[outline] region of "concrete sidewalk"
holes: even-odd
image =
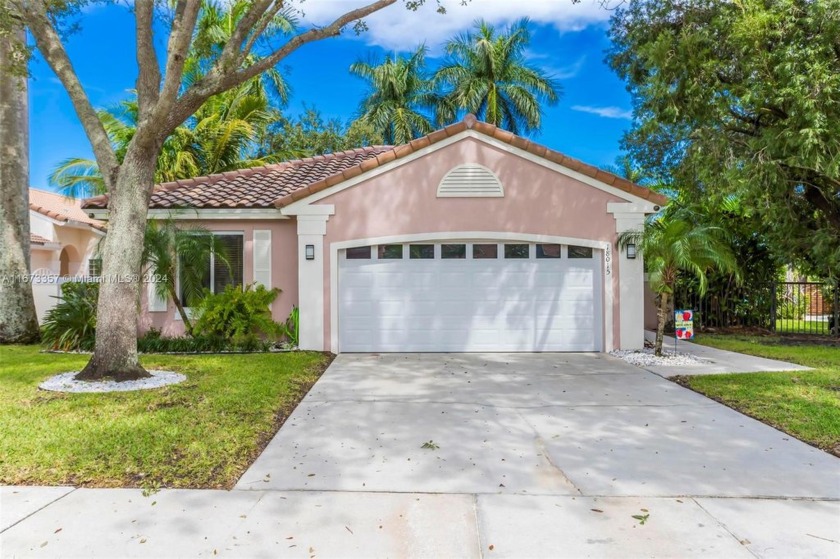
[[[498,495],[383,493],[366,492],[165,490],[147,497],[132,489],[73,489],[5,487],[0,490],[3,526],[12,525],[0,535],[0,555],[5,558],[32,557],[98,558],[243,557],[265,558],[394,557],[464,558],[481,557],[605,557],[756,558],[837,557],[840,552],[840,502],[815,500]]]
[[[681,340],[675,342],[674,338],[665,336],[664,349],[670,351],[676,346],[677,353],[684,353],[693,354],[703,362],[689,365],[670,366],[662,365],[647,365],[644,369],[664,377],[669,377],[681,375],[697,375],[783,371],[806,371],[812,368],[796,364],[738,353],[705,346]],[[651,342],[655,341],[655,332],[645,331],[645,339]]]

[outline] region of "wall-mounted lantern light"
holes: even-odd
[[[314,245],[306,245],[305,248],[305,256],[306,260],[314,260],[315,256],[315,249]]]
[[[628,243],[626,246],[626,255],[628,259],[635,259],[636,257],[636,245],[633,243]]]

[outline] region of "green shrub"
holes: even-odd
[[[255,337],[247,337],[235,343],[219,336],[205,335],[190,337],[162,337],[159,330],[151,330],[138,339],[138,351],[146,353],[215,353],[229,351],[252,352],[262,352],[269,351],[274,343],[262,341]]]
[[[67,282],[61,285],[61,295],[57,304],[47,312],[42,328],[42,339],[51,349],[66,351],[89,351],[93,349],[95,341],[96,319],[96,309],[98,298],[99,284],[94,282]]]
[[[247,286],[243,289],[237,286],[228,285],[222,293],[206,295],[194,309],[198,317],[194,325],[193,335],[217,337],[232,342],[235,346],[249,347],[256,346],[261,338],[279,338],[283,333],[283,327],[272,319],[270,306],[279,294],[279,289],[268,290],[263,286]]]

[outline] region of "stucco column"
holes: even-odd
[[[614,264],[618,268],[620,284],[619,289],[619,329],[620,333],[619,348],[625,350],[636,350],[644,348],[644,266],[642,254],[637,251],[635,259],[628,258],[626,249],[615,250]],[[629,231],[640,231],[644,228],[645,212],[641,209],[632,204],[610,204],[609,212],[614,214],[617,234]]]
[[[300,349],[324,351],[324,263],[326,258],[323,245],[328,215],[297,215],[298,231],[298,251],[300,334]],[[306,259],[307,245],[314,248],[314,259]]]

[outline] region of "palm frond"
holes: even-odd
[[[82,158],[68,158],[59,163],[58,167],[49,175],[49,184],[59,188],[61,193],[70,198],[76,199],[94,196],[107,193],[105,184],[96,161]]]
[[[722,229],[704,224],[688,209],[675,206],[652,216],[647,220],[643,231],[634,231],[623,233],[619,236],[619,247],[624,248],[631,243],[635,244],[640,254],[644,257],[651,287],[658,292],[672,292],[678,271],[686,272],[697,278],[700,294],[704,293],[708,284],[707,273],[715,269],[725,273],[733,274],[738,282],[741,276],[738,263]]]

